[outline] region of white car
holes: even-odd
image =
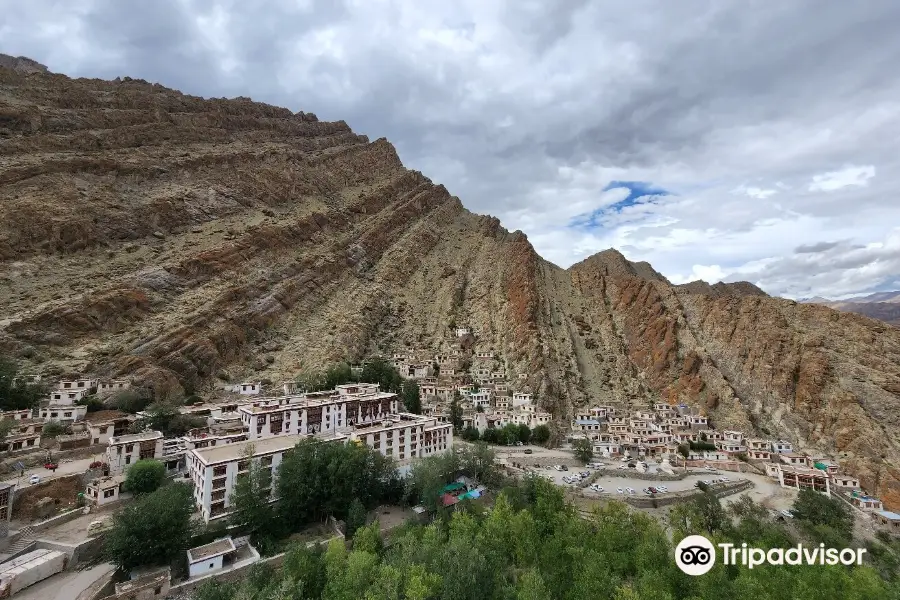
[[[601,493],[604,491],[604,487],[597,485],[599,484],[591,484],[590,489],[596,492]]]
[[[629,487],[625,489],[626,490],[628,494],[634,494],[636,493],[634,489]]]
[[[668,492],[668,488],[665,486],[656,486],[656,489],[664,493]]]
[[[729,478],[725,477],[721,477],[720,480],[722,482],[728,482],[730,481]]]
[[[35,474],[30,476],[29,481],[30,484],[36,484],[40,483],[41,479],[40,475]]]
[[[617,493],[622,494],[624,494],[624,490],[620,487],[618,488],[617,489]]]
[[[554,467],[553,468],[558,471],[562,471],[563,470],[561,465],[554,465]]]
[[[787,510],[781,510],[780,513],[784,516],[788,518],[793,518],[794,516],[791,511]]]

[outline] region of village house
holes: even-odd
[[[678,444],[683,444],[698,441],[698,434],[694,432],[690,431],[673,431],[673,437]]]
[[[885,528],[894,532],[900,532],[900,514],[894,512],[883,510],[878,510],[873,513],[873,517],[875,518],[876,522]]]
[[[148,431],[138,434],[128,434],[110,438],[106,451],[106,461],[112,474],[124,473],[128,466],[142,459],[161,459],[163,455],[163,434],[158,431]]]
[[[867,512],[871,512],[883,510],[883,505],[880,499],[866,495],[858,491],[854,491],[850,493],[849,499],[852,504],[861,510]]]
[[[731,444],[742,445],[744,440],[744,436],[743,432],[739,431],[731,430],[725,430],[723,433],[723,441]]]
[[[455,333],[456,337],[463,337],[472,333],[472,330],[468,327],[458,327],[455,329]]]
[[[752,461],[771,461],[771,454],[769,450],[750,449],[748,452],[748,459]]]
[[[83,420],[87,413],[87,406],[82,405],[64,404],[59,405],[51,404],[46,406],[42,406],[39,410],[40,417],[43,421],[48,422],[54,421],[63,424],[69,424]]]
[[[494,353],[490,351],[481,351],[476,353],[476,358],[481,360],[492,359],[494,358]]]
[[[708,420],[707,416],[703,415],[691,415],[688,417],[690,421],[690,426],[694,428],[708,428]]]
[[[198,578],[216,572],[238,569],[251,564],[259,560],[260,555],[249,543],[247,537],[234,539],[230,537],[224,537],[205,545],[187,550],[188,573],[190,578]]]
[[[87,390],[83,389],[79,390],[55,390],[51,392],[49,402],[50,405],[63,406],[69,406],[73,405],[87,395]]]
[[[771,443],[770,440],[756,438],[747,440],[748,450],[762,450],[769,451],[771,447]]]
[[[75,380],[60,380],[57,385],[57,390],[70,391],[81,391],[86,393],[93,388],[96,388],[98,383],[97,380],[89,379],[79,379]]]
[[[108,444],[110,438],[120,436],[127,434],[136,417],[123,412],[104,410],[86,414],[84,424],[91,440],[89,444]]]
[[[512,395],[513,397],[512,405],[515,409],[515,407],[521,406],[532,403],[533,398],[531,393],[517,392]]]
[[[528,378],[528,377],[527,373],[519,373],[518,375],[518,379],[520,380],[524,380]]]
[[[243,395],[259,395],[262,390],[262,386],[261,382],[244,382],[232,386],[230,391]]]
[[[125,474],[120,475],[96,478],[87,484],[85,495],[91,502],[97,506],[102,506],[119,500],[122,492],[122,485],[125,480]]]
[[[15,410],[5,411],[0,412],[0,420],[27,420],[32,419],[32,415],[33,413],[31,409],[23,409],[19,410]]]
[[[491,406],[491,400],[492,396],[489,390],[485,389],[482,389],[477,392],[468,391],[463,394],[463,399],[471,404],[473,408],[481,407],[486,408]]]
[[[793,453],[793,447],[791,443],[787,441],[782,440],[778,440],[771,443],[771,451],[778,454],[787,453]]]
[[[822,471],[814,469],[810,469],[804,466],[796,466],[788,464],[778,465],[777,473],[779,482],[782,487],[792,487],[796,489],[812,489],[830,495],[830,484],[828,474]]]
[[[283,395],[288,396],[297,394],[301,391],[299,383],[296,381],[286,381],[282,383],[282,391]]]
[[[699,436],[700,440],[705,441],[712,443],[724,441],[724,436],[722,432],[712,429],[704,429],[699,431]]]
[[[806,456],[802,454],[790,453],[781,453],[778,458],[784,463],[789,465],[798,466],[806,466],[807,464]]]
[[[594,419],[576,419],[572,425],[572,431],[589,432],[598,432],[601,430],[602,426],[600,422]]]
[[[656,417],[655,413],[651,411],[642,410],[638,410],[634,412],[634,419],[647,422],[654,421]]]
[[[119,379],[114,379],[116,380],[99,381],[97,385],[97,394],[109,394],[126,389],[130,388],[130,381]]]
[[[859,488],[859,480],[856,478],[851,476],[839,474],[832,475],[833,486],[837,488],[848,489],[854,490]]]

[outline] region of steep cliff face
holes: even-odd
[[[314,116],[241,99],[200,99],[142,81],[70,80],[18,59],[0,64],[0,349],[34,370],[129,375],[152,386],[160,396],[207,390],[220,379],[288,379],[302,370],[405,348],[446,350],[451,323],[475,327],[477,348],[492,349],[517,386],[529,386],[563,424],[577,406],[604,402],[638,407],[661,399],[695,405],[713,416],[717,425],[792,439],[802,447],[833,452],[872,489],[899,507],[900,331],[866,318],[770,297],[750,283],[672,285],[647,263],[631,263],[615,250],[604,251],[565,271],[539,258],[523,233],[505,231],[496,218],[471,214],[447,190],[404,166],[387,140],[368,141],[341,122],[320,122]]]

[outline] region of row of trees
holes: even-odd
[[[490,444],[510,445],[519,442],[525,444],[532,443],[543,444],[549,441],[551,433],[549,427],[545,425],[539,425],[532,429],[523,424],[508,424],[499,429],[487,429],[482,433],[476,428],[471,426],[464,429],[461,434],[462,439],[469,441],[483,441]]]
[[[324,551],[297,546],[289,551],[280,571],[260,568],[244,581],[235,583],[208,583],[195,591],[195,600],[281,599],[366,600],[593,600],[600,598],[627,600],[751,598],[755,600],[818,600],[824,596],[859,600],[897,597],[897,580],[886,581],[870,566],[761,566],[750,569],[716,564],[710,572],[698,578],[683,574],[673,562],[674,546],[684,535],[682,520],[688,520],[691,533],[705,532],[715,543],[728,542],[766,548],[797,544],[787,529],[773,522],[750,500],[738,502],[729,514],[715,500],[706,497],[684,506],[674,518],[674,540],[655,519],[614,501],[583,518],[564,498],[563,491],[549,482],[533,477],[502,489],[489,513],[470,505],[427,526],[409,525],[392,533],[390,546],[381,542],[376,525],[358,529],[350,547],[335,541]],[[704,515],[715,504],[716,515]]]

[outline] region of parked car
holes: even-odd
[[[657,486],[657,488],[656,488],[659,492],[664,493],[668,492],[668,488],[665,486]]]
[[[792,512],[792,511],[786,509],[780,511],[780,514],[787,518],[793,518],[794,516]]]
[[[644,489],[643,492],[644,493],[647,495],[653,495],[653,491],[652,493],[649,489]]]
[[[626,489],[627,493],[632,495],[636,493],[634,489],[629,487],[627,488]]]
[[[707,466],[706,465],[705,470],[710,472],[714,472],[716,470],[713,467]]]
[[[518,446],[523,446],[523,443],[521,441],[517,441],[515,445]]]
[[[604,489],[603,487],[597,484],[592,484],[588,487],[592,490],[596,492],[601,493],[605,490]]]
[[[618,488],[617,489],[617,493],[622,494],[624,494],[624,490],[620,487]]]
[[[30,484],[36,484],[40,483],[41,479],[42,478],[38,475],[35,474],[30,476],[29,481]]]
[[[703,480],[703,483],[707,485],[711,485],[712,483],[712,481],[708,480]]]
[[[590,476],[590,473],[587,471],[583,471],[579,473],[579,474],[582,479],[586,478]]]
[[[562,471],[564,470],[562,466],[560,465],[554,465],[553,468],[554,469],[558,471]]]
[[[730,481],[728,477],[721,477],[720,480],[722,482],[728,482]]]
[[[631,462],[627,464],[628,469],[629,468],[635,468],[637,463]]]
[[[649,487],[648,490],[652,493],[654,494],[658,492],[658,489],[654,487]]]
[[[568,471],[568,469],[566,465],[561,465],[561,470],[564,471]]]
[[[533,452],[533,450],[529,448],[525,448],[527,449],[524,449],[524,454],[532,454]]]
[[[60,466],[56,463],[52,462],[48,462],[43,465],[45,469],[52,470],[56,471],[55,470]]]

